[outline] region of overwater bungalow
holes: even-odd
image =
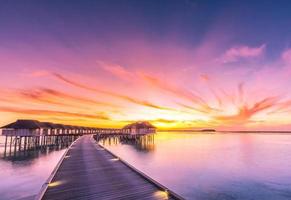
[[[86,133],[93,132],[91,128],[67,125],[60,124],[56,124],[49,122],[42,122],[35,120],[29,120],[21,119],[9,124],[2,127],[1,126],[2,131],[2,135],[7,136],[38,136],[47,135],[45,136],[54,135],[75,134],[82,133]]]
[[[55,133],[56,135],[65,134],[65,129],[66,129],[64,125],[60,124],[54,124],[56,128],[56,132]]]
[[[72,126],[73,128],[74,134],[79,134],[79,127],[77,126]]]
[[[139,121],[125,126],[124,128],[123,126],[122,132],[127,134],[136,135],[141,135],[155,133],[157,128],[150,123],[146,121]]]
[[[205,132],[216,132],[216,130],[214,129],[203,129],[200,131]]]
[[[80,126],[78,126],[78,132],[79,134],[83,134],[84,132],[84,127]]]
[[[74,128],[73,126],[69,125],[64,125],[65,127],[65,134],[73,134]]]
[[[56,130],[57,128],[56,124],[48,122],[39,122],[41,129],[42,135],[54,135],[56,134]]]
[[[35,120],[24,120],[20,119],[22,120],[16,120],[18,121],[9,124],[5,126],[1,127],[2,131],[2,135],[7,136],[39,136],[42,134],[41,129],[41,125],[39,121]]]

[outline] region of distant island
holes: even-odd
[[[173,129],[175,130],[172,129],[170,130],[158,130],[161,132],[175,132],[179,131],[184,132],[216,132],[216,130],[214,129],[203,129],[197,130],[183,129]]]
[[[203,129],[200,131],[205,132],[216,132],[216,130],[214,129]]]
[[[291,131],[287,130],[289,131],[281,130],[283,131],[277,130],[261,130],[263,131],[257,130],[238,130],[218,130],[218,131],[215,129],[204,129],[196,130],[198,129],[193,130],[187,129],[172,129],[170,130],[157,130],[160,132],[211,132],[228,133],[246,133],[244,134],[253,133],[259,133],[266,134],[270,133],[270,134],[274,133],[287,134],[291,134]]]

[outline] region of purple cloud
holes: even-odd
[[[289,49],[285,50],[282,54],[282,56],[281,56],[283,61],[288,64],[290,64],[291,62],[291,49]]]
[[[257,47],[241,46],[233,47],[227,50],[224,54],[220,60],[223,63],[231,63],[236,62],[242,59],[256,58],[262,56],[264,53],[267,45],[263,44],[262,45]]]

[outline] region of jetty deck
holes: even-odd
[[[118,159],[112,154],[97,144],[89,134],[80,138],[69,148],[60,164],[40,196],[40,199],[48,200],[83,199],[98,199],[102,200],[121,199],[179,199],[181,198],[170,191],[165,192],[165,188],[155,183],[149,178],[145,177],[123,162]]]

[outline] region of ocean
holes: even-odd
[[[275,133],[231,133],[179,132],[160,132],[150,138],[146,138],[136,141],[118,141],[114,140],[101,142],[105,147],[138,169],[183,197],[187,199],[204,200],[252,200],[256,199],[263,200],[291,200],[291,135]],[[5,158],[3,156],[4,137],[0,137],[0,151],[1,155],[0,164],[0,194],[1,200],[20,199],[33,199],[64,153],[65,149],[54,150],[32,151],[27,155]]]
[[[0,135],[0,153],[1,157],[0,162],[0,200],[27,200],[34,199],[35,195],[39,192],[42,186],[48,178],[57,164],[61,157],[65,151],[65,149],[58,149],[60,150],[52,149],[36,150],[23,153],[14,157],[13,155],[9,156],[9,152],[7,152],[8,156],[4,157],[4,149],[5,137]]]
[[[291,135],[287,134],[271,133],[206,133],[202,132],[198,133],[178,132],[162,132],[154,135],[154,141],[146,141],[131,142],[127,141],[113,142],[104,142],[105,147],[122,158],[135,167],[180,195],[186,199],[205,200],[252,200],[256,199],[263,200],[291,200]]]

